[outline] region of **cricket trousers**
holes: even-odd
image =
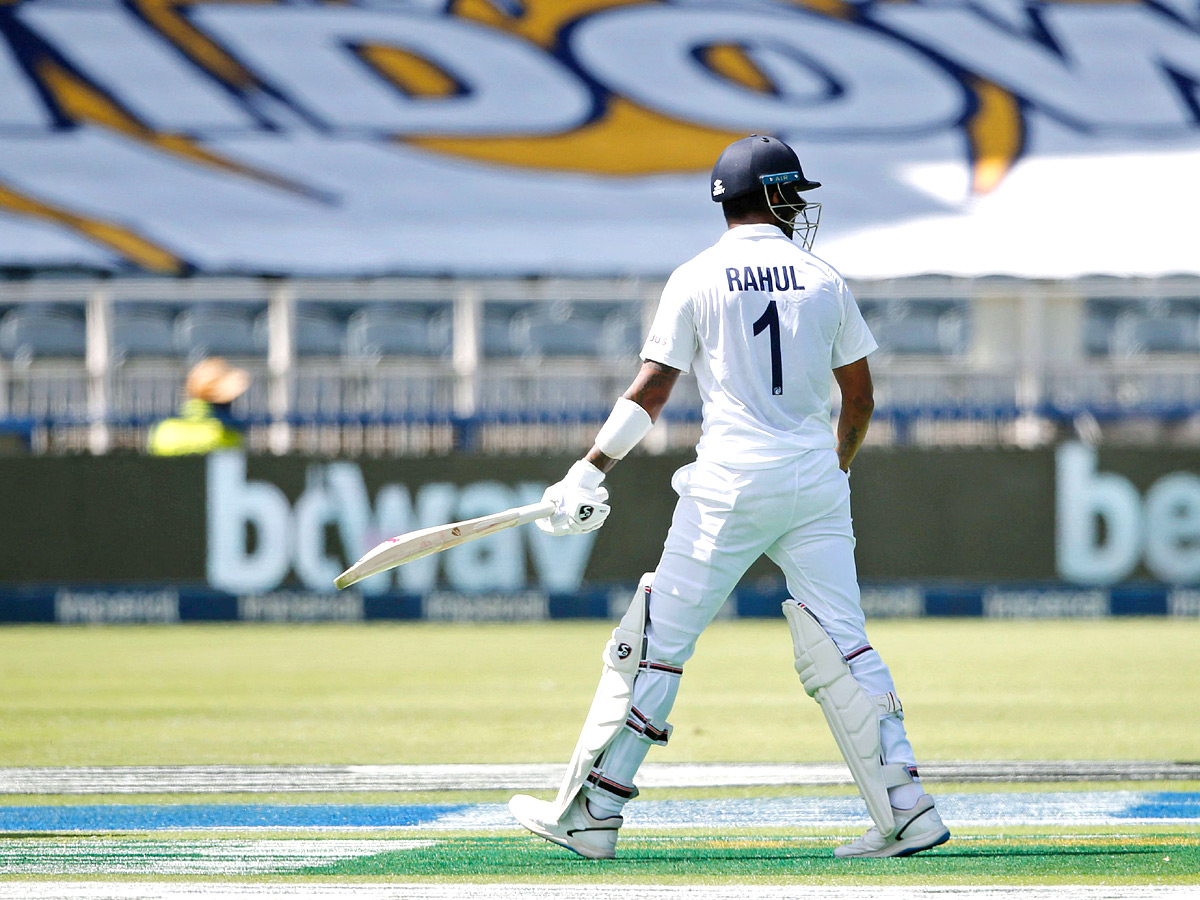
[[[834,450],[812,450],[773,468],[740,469],[701,460],[677,470],[671,483],[679,498],[654,578],[649,599],[645,662],[634,684],[630,720],[600,757],[587,797],[597,812],[618,814],[625,801],[637,794],[632,781],[651,744],[665,744],[671,732],[666,719],[674,702],[685,662],[692,656],[699,635],[713,619],[750,565],[765,553],[783,572],[791,597],[810,608],[848,662],[855,680],[871,695],[896,692],[889,669],[868,643],[856,574],[848,475],[840,470]],[[884,762],[916,765],[900,714],[880,718]]]

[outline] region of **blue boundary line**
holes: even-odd
[[[444,816],[468,809],[467,805],[266,805],[199,804],[170,805],[103,804],[105,805],[0,807],[0,831],[18,832],[73,831],[148,831],[168,829],[194,829],[381,828],[413,827],[431,823]]]

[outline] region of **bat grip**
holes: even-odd
[[[522,525],[550,515],[557,509],[556,504],[551,501],[541,501],[517,509],[518,515],[516,524]]]

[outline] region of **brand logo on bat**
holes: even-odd
[[[577,516],[580,521],[588,520],[594,512],[594,507],[590,505],[584,505],[579,508]]]
[[[461,536],[461,529],[458,527],[456,527],[451,530],[451,534],[456,537]]]
[[[620,643],[617,648],[617,654],[618,658],[623,660],[629,657],[632,651],[632,649],[630,645],[626,643]]]

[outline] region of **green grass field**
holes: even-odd
[[[343,835],[340,839],[377,842],[377,852],[328,862],[304,861],[288,845],[307,848],[312,838],[256,839],[212,835],[93,839],[87,842],[25,838],[0,840],[0,883],[5,866],[14,867],[51,856],[102,869],[116,859],[125,864],[124,877],[143,873],[147,860],[167,867],[205,858],[224,845],[233,853],[253,853],[257,842],[263,857],[292,861],[285,871],[258,873],[260,881],[370,882],[374,881],[435,882],[453,879],[492,882],[592,884],[603,878],[603,883],[905,885],[986,884],[1193,884],[1200,864],[1200,843],[1195,836],[1159,830],[1138,835],[1025,835],[1003,832],[956,834],[954,841],[935,851],[906,859],[860,860],[850,865],[831,856],[836,841],[829,836],[726,832],[719,835],[648,835],[635,832],[623,838],[619,858],[601,863],[585,860],[527,836],[484,834],[439,835],[429,840],[392,841]],[[232,866],[221,877],[240,873]]]
[[[0,766],[255,763],[565,762],[594,689],[609,624],[588,622],[478,625],[403,624],[282,626],[16,627],[0,629]],[[972,620],[879,621],[871,626],[872,641],[892,666],[916,750],[922,759],[1195,759],[1199,751],[1200,705],[1180,700],[1200,695],[1200,621],[1139,619],[1028,622]],[[804,694],[791,665],[790,638],[781,620],[716,622],[703,636],[685,675],[672,719],[676,730],[670,746],[653,754],[655,761],[810,761],[834,759],[835,751],[819,710]]]
[[[593,689],[610,623],[556,623],[478,625],[397,624],[284,626],[14,627],[0,629],[0,766],[566,762]],[[43,884],[47,878],[160,881],[235,877],[253,883],[459,882],[902,885],[1107,884],[1140,885],[1200,884],[1200,838],[1193,827],[1132,822],[1127,826],[1004,826],[957,829],[954,842],[910,860],[835,862],[830,849],[852,833],[846,829],[708,827],[674,832],[630,827],[616,862],[589,863],[517,831],[365,831],[147,832],[85,835],[9,833],[0,837],[0,886]],[[873,641],[893,667],[918,756],[925,760],[1196,760],[1200,713],[1187,699],[1200,693],[1200,620],[964,621],[960,620],[879,621],[870,628]],[[682,681],[670,747],[652,752],[653,762],[781,762],[834,760],[837,753],[818,709],[805,695],[791,666],[790,640],[783,620],[717,622],[704,635]],[[494,791],[448,793],[3,796],[4,806],[103,804],[497,804],[507,797]],[[828,797],[853,790],[833,787],[646,789],[642,799]],[[1153,784],[935,785],[938,793],[1118,790],[1197,791],[1194,781]],[[307,859],[313,841],[359,848],[341,857]]]

